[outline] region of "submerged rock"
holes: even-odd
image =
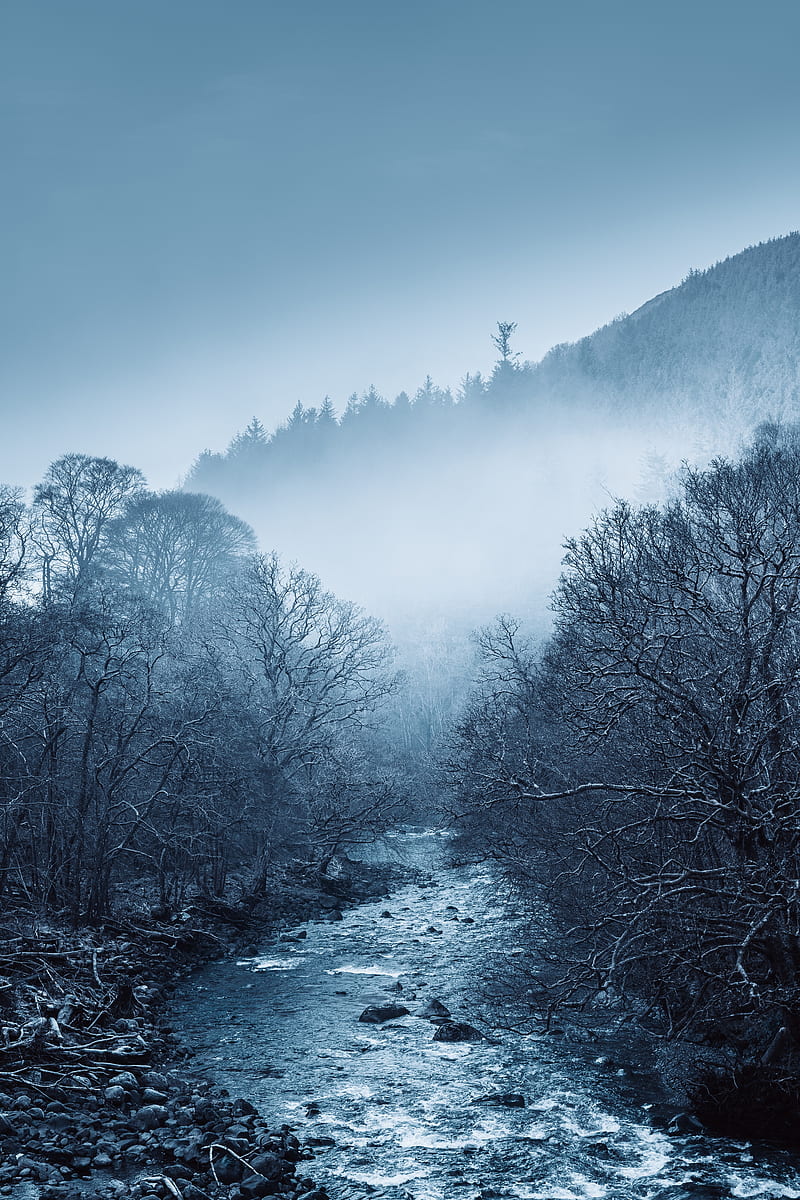
[[[484,1104],[501,1107],[520,1108],[525,1107],[525,1099],[523,1095],[515,1093],[498,1093],[494,1094],[489,1094],[476,1098],[471,1101],[472,1104]]]
[[[358,1019],[361,1022],[378,1024],[404,1016],[409,1015],[409,1011],[405,1006],[389,1004],[390,1005],[369,1006],[362,1012]]]

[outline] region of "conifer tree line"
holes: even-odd
[[[365,448],[400,459],[405,451],[417,456],[422,441],[429,440],[431,449],[439,448],[443,439],[469,439],[486,415],[486,404],[503,396],[507,409],[513,392],[524,390],[525,371],[510,360],[485,381],[479,373],[465,376],[456,396],[451,389],[437,386],[429,375],[413,397],[402,391],[391,403],[373,387],[350,396],[340,416],[327,395],[319,407],[296,403],[289,417],[270,433],[256,416],[231,441],[224,454],[203,451],[193,465],[189,478],[190,486],[236,494],[255,484],[262,492],[287,479],[291,482],[297,474],[335,468],[338,464],[357,465],[363,473]]]
[[[499,860],[516,885],[546,903],[552,940],[534,969],[537,1006],[565,1005],[614,1013],[633,1010],[652,1031],[704,1046],[712,1065],[696,1095],[706,1116],[741,1120],[740,1132],[754,1134],[754,1110],[760,1111],[766,1137],[777,1112],[797,1112],[800,1057],[800,429],[765,426],[739,460],[716,459],[705,469],[684,469],[668,504],[636,507],[621,501],[600,514],[583,534],[567,542],[564,573],[554,597],[555,630],[547,644],[534,647],[511,616],[502,618],[481,634],[482,680],[458,726],[449,758],[453,818],[465,845]]]
[[[384,828],[399,800],[388,776],[370,765],[368,749],[374,715],[398,684],[381,623],[326,592],[318,578],[257,549],[251,529],[211,496],[183,491],[151,492],[139,470],[102,458],[70,453],[52,464],[26,507],[18,490],[0,488],[0,904],[21,903],[82,921],[105,917],[139,889],[167,909],[181,903],[189,887],[221,898],[229,887],[263,889],[276,862],[292,854],[312,859],[324,870],[334,854]]]
[[[517,426],[532,436],[548,436],[555,426],[573,429],[576,416],[627,427],[644,425],[652,435],[690,427],[703,442],[728,448],[766,417],[788,424],[800,415],[798,306],[800,302],[800,232],[752,247],[703,271],[691,271],[681,284],[629,314],[624,314],[579,341],[555,346],[538,362],[526,361],[517,349],[517,322],[499,321],[490,339],[498,356],[490,373],[466,373],[456,390],[439,386],[428,376],[414,393],[385,397],[373,386],[340,404],[340,415],[327,395],[317,407],[297,403],[288,419],[270,433],[257,417],[231,441],[224,453],[202,452],[190,472],[189,485],[236,501],[252,487],[267,491],[301,472],[310,480],[321,470],[364,468],[365,451],[399,461],[404,453],[436,459]]]

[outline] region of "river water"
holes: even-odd
[[[338,1200],[369,1196],[400,1200],[452,1200],[508,1196],[528,1200],[679,1200],[708,1197],[800,1198],[800,1161],[779,1151],[698,1135],[668,1136],[647,1117],[659,1093],[643,1047],[568,1034],[521,1035],[502,1026],[502,1010],[487,1004],[484,987],[512,970],[531,935],[530,921],[507,907],[488,867],[448,867],[434,860],[443,838],[428,832],[399,840],[403,853],[436,868],[430,880],[401,888],[390,898],[345,912],[343,921],[309,922],[301,941],[273,940],[250,958],[215,963],[190,978],[175,998],[175,1022],[198,1050],[198,1066],[233,1095],[250,1097],[275,1123],[289,1123],[301,1139],[329,1139],[335,1144],[319,1146],[308,1171]],[[458,1020],[472,1022],[492,1039],[473,1043],[434,1042],[435,1025],[416,1014],[433,998],[442,1001]],[[407,1006],[411,1014],[378,1026],[358,1022],[365,1006],[393,1002]],[[499,1093],[522,1093],[526,1107],[508,1108],[473,1102],[479,1097]]]

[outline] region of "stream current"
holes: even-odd
[[[703,1135],[670,1136],[648,1121],[649,1106],[660,1098],[644,1045],[637,1061],[635,1043],[542,1034],[526,1036],[492,1027],[482,985],[503,976],[529,936],[528,922],[506,906],[488,867],[444,867],[436,864],[437,834],[405,834],[396,842],[404,856],[435,870],[434,882],[405,886],[386,899],[347,911],[341,921],[308,922],[302,940],[273,940],[252,958],[216,962],[190,978],[175,996],[174,1018],[197,1050],[197,1066],[234,1095],[250,1097],[274,1123],[288,1122],[300,1138],[322,1140],[308,1171],[337,1200],[384,1196],[392,1200],[517,1197],[521,1200],[679,1200],[733,1197],[800,1198],[800,1161],[786,1153]],[[433,1041],[436,1026],[415,1014],[434,998],[445,1004],[455,1020],[471,1022],[492,1039],[468,1044]],[[404,1004],[411,1014],[376,1026],[358,1021],[367,1005]],[[522,1093],[526,1107],[512,1108],[473,1103],[478,1097],[500,1093]]]

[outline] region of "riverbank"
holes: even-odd
[[[196,1200],[244,1200],[267,1195],[324,1200],[309,1173],[315,1150],[301,1144],[288,1127],[265,1119],[247,1097],[233,1096],[192,1075],[192,1050],[179,1031],[164,1024],[165,1003],[177,981],[189,977],[200,966],[313,918],[336,922],[348,908],[387,892],[408,874],[395,867],[342,864],[326,877],[297,865],[275,875],[268,894],[232,906],[201,897],[165,919],[138,910],[96,929],[74,930],[56,922],[42,922],[21,911],[3,913],[0,935],[0,1195],[60,1200],[84,1197]]]

